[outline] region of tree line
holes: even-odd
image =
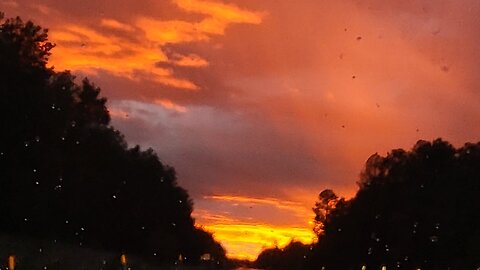
[[[385,156],[373,155],[368,159],[358,182],[359,190],[353,198],[348,200],[338,197],[333,191],[328,189],[321,192],[313,209],[315,213],[315,231],[318,240],[310,246],[293,242],[283,249],[276,248],[264,250],[257,258],[256,265],[264,269],[380,269],[466,269],[478,269],[480,265],[480,197],[480,143],[466,143],[463,147],[456,148],[442,138],[431,141],[418,141],[410,151],[399,149],[393,150]]]
[[[0,228],[0,233],[45,238],[85,247],[138,255],[155,262],[172,263],[182,255],[184,263],[198,263],[201,255],[207,253],[219,263],[225,261],[225,252],[218,242],[214,241],[211,234],[196,227],[192,217],[193,203],[186,190],[178,185],[174,168],[163,164],[152,149],[142,150],[139,146],[129,147],[122,134],[111,125],[105,98],[100,95],[100,88],[86,78],[78,83],[70,71],[57,71],[48,66],[48,59],[55,45],[48,40],[48,31],[30,21],[25,22],[18,18],[6,19],[0,14]]]

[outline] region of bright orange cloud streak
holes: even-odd
[[[117,30],[120,30],[129,32],[133,32],[135,29],[131,26],[127,24],[125,24],[113,19],[102,19],[101,21],[101,25],[105,27],[110,28]]]
[[[228,24],[233,23],[239,23],[260,24],[262,20],[262,14],[243,10],[235,6],[211,1],[187,0],[175,0],[176,4],[183,9],[191,12],[209,15],[209,17],[203,20],[195,26],[205,33],[214,34],[223,34]]]
[[[100,19],[98,29],[82,25],[68,24],[52,29],[51,38],[57,45],[51,61],[57,69],[63,69],[93,73],[101,70],[109,72],[117,76],[124,77],[134,80],[150,80],[174,88],[193,91],[200,89],[192,80],[178,77],[172,68],[167,68],[157,65],[161,62],[175,66],[198,68],[205,67],[210,64],[199,55],[174,53],[169,57],[162,51],[167,44],[179,44],[193,42],[208,42],[212,35],[223,35],[228,25],[236,23],[260,24],[261,16],[256,13],[243,10],[235,6],[213,2],[201,1],[176,1],[178,7],[189,12],[206,15],[200,22],[180,20],[161,20],[140,16],[134,17],[132,25],[110,18]],[[134,37],[143,37],[135,41],[112,30],[112,29]]]
[[[172,44],[185,43],[197,41],[208,41],[210,37],[205,33],[196,28],[194,23],[185,21],[177,20],[165,21],[153,19],[151,18],[141,17],[136,20],[136,26],[140,28],[144,32],[147,39],[156,43],[160,45],[164,45],[170,43]]]
[[[246,204],[263,205],[269,205],[277,208],[294,212],[300,216],[308,217],[311,216],[311,210],[305,208],[302,204],[290,201],[276,199],[274,198],[256,198],[241,196],[217,195],[213,195],[211,196],[204,196],[204,199],[209,199],[223,201],[242,203]]]
[[[176,111],[177,112],[183,113],[187,112],[187,108],[174,103],[170,100],[166,99],[157,99],[156,98],[155,103],[158,104],[167,109]]]

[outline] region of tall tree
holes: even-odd
[[[466,144],[457,150],[447,142],[438,139],[432,142],[419,141],[411,151],[393,150],[385,158],[376,154],[368,159],[359,183],[360,188],[355,197],[348,201],[338,200],[333,210],[321,219],[323,230],[318,232],[319,240],[315,247],[311,268],[324,266],[328,269],[360,269],[363,264],[369,269],[378,269],[382,266],[389,268],[410,269],[416,268],[427,269],[477,269],[480,265],[480,250],[475,242],[480,240],[480,144]]]
[[[215,253],[220,260],[224,257],[224,251],[213,239],[211,235],[196,228],[192,217],[193,203],[186,190],[178,186],[174,169],[161,163],[153,149],[142,150],[137,146],[129,148],[121,133],[110,125],[110,118],[106,104],[106,98],[100,96],[100,89],[85,78],[79,85],[68,71],[58,72],[48,65],[48,59],[54,46],[48,39],[48,31],[29,21],[25,23],[18,18],[4,20],[0,27],[0,166],[0,232],[61,240],[78,245],[139,254],[154,260],[174,262],[180,253],[196,261],[201,253]]]

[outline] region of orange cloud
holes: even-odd
[[[58,45],[55,50],[55,54],[51,58],[52,62],[57,69],[76,70],[80,70],[86,73],[94,74],[99,70],[104,70],[112,73],[118,76],[125,77],[134,80],[148,79],[167,86],[185,90],[198,90],[198,87],[194,83],[187,79],[177,77],[171,69],[163,68],[155,65],[159,62],[169,62],[168,58],[158,47],[155,43],[145,42],[141,44],[132,42],[118,36],[105,35],[90,28],[73,25],[67,25],[63,29],[52,31],[51,38]]]
[[[132,32],[136,30],[131,26],[127,24],[119,22],[119,21],[112,19],[102,19],[100,23],[102,26],[113,29],[118,30],[129,32]]]
[[[188,67],[196,67],[196,68],[208,66],[209,64],[210,63],[206,60],[195,54],[184,55],[178,54],[174,54],[173,57],[175,59],[171,59],[171,63],[177,66]]]
[[[167,109],[182,113],[183,113],[187,112],[187,108],[174,103],[170,100],[166,99],[157,99],[153,102],[157,104],[158,104]]]
[[[137,15],[132,19],[133,24],[124,23],[112,18],[104,18],[99,21],[100,28],[90,27],[84,25],[68,24],[57,26],[51,31],[51,39],[58,45],[50,61],[59,69],[65,69],[87,73],[95,73],[100,70],[106,71],[118,76],[134,80],[149,80],[170,87],[185,90],[199,90],[198,84],[186,78],[179,78],[172,69],[163,68],[157,63],[167,63],[175,66],[200,68],[208,66],[208,62],[200,56],[195,54],[182,54],[173,52],[170,59],[163,51],[166,44],[180,44],[194,42],[208,42],[212,35],[223,35],[226,27],[233,23],[243,23],[258,24],[262,21],[260,14],[240,9],[236,6],[206,1],[175,1],[178,7],[189,12],[205,15],[200,21],[174,20],[164,20]],[[118,32],[105,32],[111,29],[129,34],[125,36]]]
[[[257,198],[242,196],[217,195],[216,195],[209,196],[204,196],[204,199],[207,199],[223,201],[238,203],[243,203],[249,205],[267,205],[275,207],[279,209],[291,211],[300,216],[307,218],[311,216],[312,211],[301,204],[300,203],[272,198]]]
[[[177,43],[186,43],[196,41],[209,41],[209,36],[205,33],[196,28],[195,24],[191,22],[176,20],[165,21],[153,19],[151,18],[141,17],[136,20],[136,26],[140,28],[144,32],[147,39],[156,43],[160,45],[164,45],[168,43],[176,44]]]
[[[260,24],[262,20],[263,15],[262,13],[246,11],[239,8],[233,5],[229,5],[218,2],[193,0],[176,0],[175,3],[183,9],[190,12],[204,14],[210,16],[197,24],[198,29],[206,33],[213,34],[223,34],[229,23],[237,23]]]

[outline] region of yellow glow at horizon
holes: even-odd
[[[311,228],[291,227],[283,227],[264,224],[213,224],[203,226],[205,230],[212,232],[215,239],[222,243],[227,252],[227,256],[231,258],[254,260],[263,249],[277,246],[284,247],[293,240],[308,244],[314,242],[315,236]]]

